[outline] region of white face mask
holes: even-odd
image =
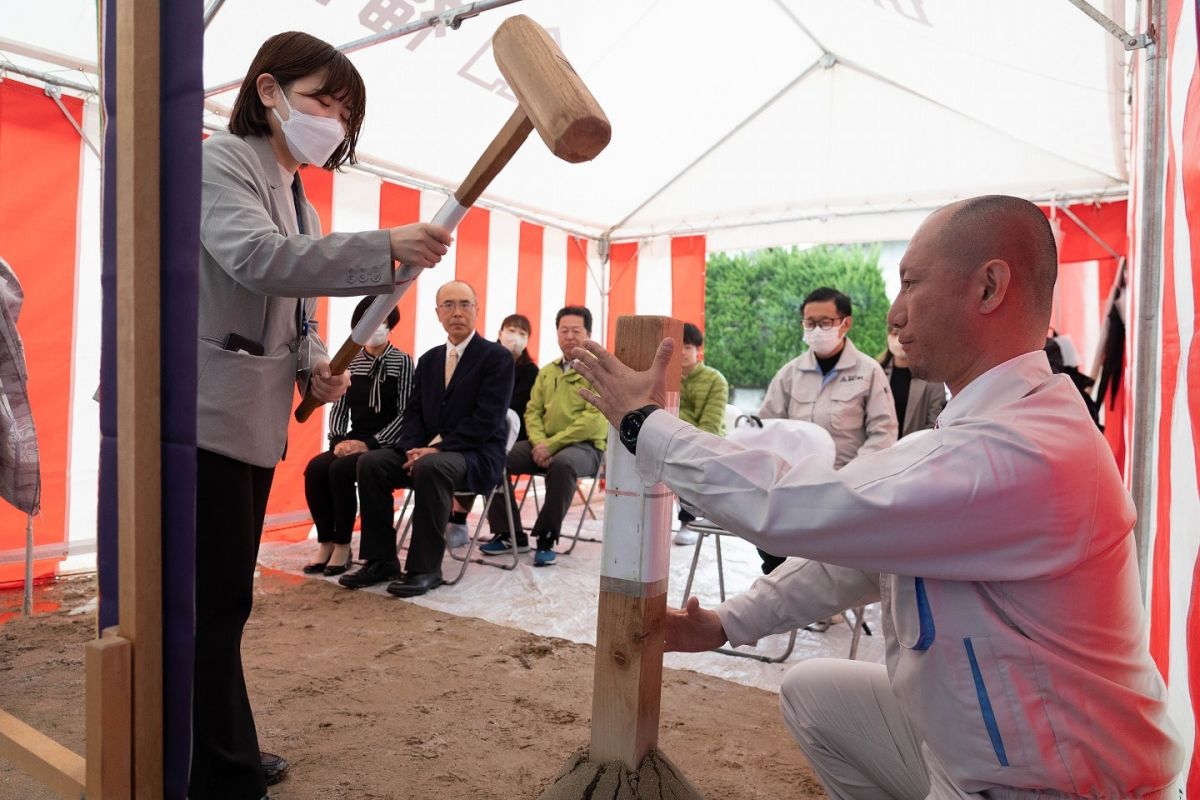
[[[888,349],[894,358],[905,358],[905,352],[903,347],[899,341],[898,336],[890,335],[887,337]]]
[[[276,108],[271,109],[279,121],[288,148],[294,158],[299,162],[323,167],[335,150],[347,137],[340,121],[336,119],[318,116],[295,110],[288,101],[284,92],[280,86],[280,96],[289,112],[289,118],[284,120]]]
[[[504,347],[515,354],[519,354],[526,347],[528,340],[528,336],[524,333],[508,331],[501,332],[500,342]]]
[[[828,330],[816,328],[804,332],[803,341],[819,356],[824,356],[833,352],[839,346],[841,335],[837,326]]]
[[[368,346],[377,347],[384,345],[388,340],[389,330],[386,325],[380,325],[372,334],[368,342]]]

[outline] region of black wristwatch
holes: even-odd
[[[636,454],[636,449],[639,433],[647,417],[656,410],[661,410],[660,406],[651,404],[630,412],[623,417],[619,430],[619,436],[622,443],[631,454]]]

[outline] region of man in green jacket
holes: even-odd
[[[546,496],[532,530],[538,542],[533,565],[547,566],[556,562],[553,547],[559,536],[563,520],[570,506],[580,476],[591,476],[596,473],[606,444],[608,425],[601,413],[580,396],[579,389],[592,387],[563,357],[541,368],[535,381],[525,413],[528,440],[518,441],[508,455],[507,466],[510,474],[545,474]],[[591,311],[581,306],[566,306],[556,314],[558,344],[564,355],[590,338],[592,323]],[[486,555],[502,555],[510,552],[507,512],[502,503],[492,502],[488,514],[493,540],[479,548]],[[528,552],[528,539],[518,514],[514,516],[515,538],[518,552]],[[513,510],[518,506],[509,489]]]
[[[719,371],[703,363],[699,358],[704,339],[703,334],[697,326],[689,322],[684,324],[681,358],[682,379],[680,389],[679,418],[701,430],[720,436],[725,434],[725,415],[729,397],[728,382]],[[694,545],[699,534],[686,526],[696,517],[681,507],[678,518],[681,525],[673,540],[678,545]]]

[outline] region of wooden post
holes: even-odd
[[[132,675],[132,647],[130,642],[117,634],[116,628],[108,628],[101,636],[86,645],[86,772],[88,800],[132,800]]]
[[[669,552],[670,517],[673,494],[661,483],[647,489],[636,471],[635,458],[620,444],[615,430],[610,428],[608,443],[604,533],[598,615],[597,647],[589,760],[599,763],[620,761],[633,772],[657,745]],[[622,362],[637,370],[649,368],[661,339],[671,337],[681,345],[682,323],[667,317],[629,316],[619,318],[614,353]],[[677,413],[680,372],[678,347],[667,378],[668,410]]]
[[[135,797],[147,800],[163,797],[163,721],[161,559],[160,266],[160,69],[159,0],[119,0],[117,10],[117,147],[116,170],[117,333],[119,588],[119,635],[132,644],[132,688],[133,768]],[[125,687],[104,685],[103,691],[123,692]],[[88,730],[89,739],[109,732]]]

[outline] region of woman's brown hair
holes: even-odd
[[[268,111],[259,98],[256,81],[264,73],[272,75],[284,91],[299,79],[320,72],[324,74],[322,85],[308,94],[314,97],[325,95],[337,98],[346,105],[349,114],[346,137],[323,166],[331,171],[347,163],[356,163],[355,148],[365,113],[365,86],[360,74],[347,57],[331,45],[306,33],[293,31],[277,34],[263,43],[247,71],[233,108],[228,130],[237,136],[271,135],[267,117]]]

